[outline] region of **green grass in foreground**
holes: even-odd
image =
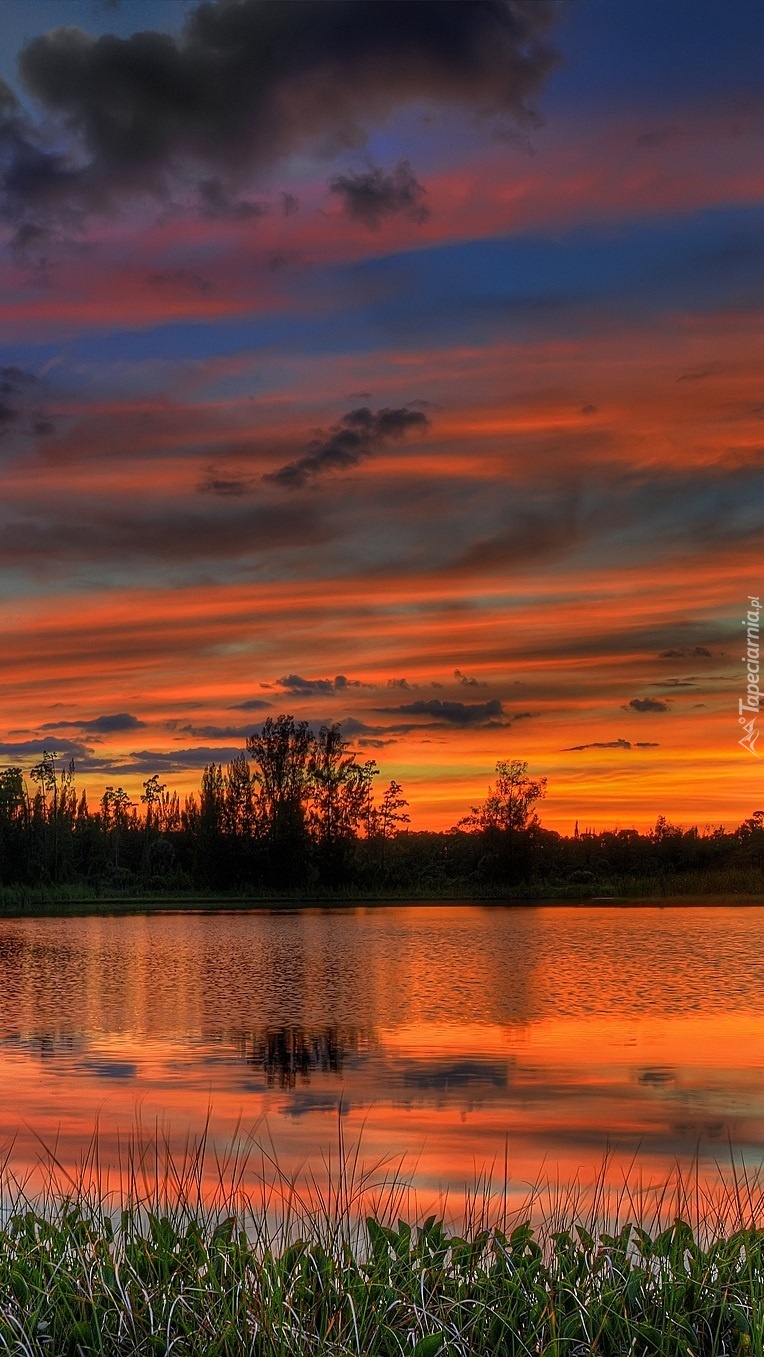
[[[703,1216],[694,1197],[695,1219],[663,1220],[683,1197],[659,1194],[649,1227],[620,1221],[608,1231],[596,1216],[613,1206],[596,1192],[585,1213],[555,1197],[535,1228],[522,1218],[501,1228],[482,1225],[475,1195],[469,1227],[458,1233],[433,1217],[416,1226],[392,1221],[390,1210],[402,1200],[394,1182],[378,1198],[377,1218],[354,1218],[341,1170],[339,1193],[296,1207],[294,1193],[281,1197],[281,1217],[274,1226],[272,1196],[228,1214],[176,1192],[174,1206],[160,1193],[115,1200],[81,1188],[65,1196],[48,1193],[34,1204],[18,1190],[6,1202],[0,1233],[0,1351],[16,1354],[155,1354],[278,1357],[353,1354],[357,1357],[474,1357],[657,1354],[693,1357],[709,1354],[762,1354],[764,1339],[764,1231],[755,1223],[762,1197],[729,1182],[721,1206],[707,1197]],[[635,1207],[628,1194],[618,1206]],[[694,1207],[685,1193],[686,1216]]]

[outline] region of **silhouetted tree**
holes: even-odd
[[[348,742],[342,738],[341,726],[335,724],[321,727],[313,744],[308,765],[310,792],[309,827],[317,847],[324,879],[335,881],[345,865],[347,849],[358,835],[360,826],[366,823],[371,808],[373,779],[378,773],[377,763],[371,759],[360,765]]]
[[[534,805],[546,794],[547,778],[535,779],[529,776],[527,761],[515,760],[498,760],[496,767],[496,781],[481,807],[472,807],[471,814],[459,822],[461,827],[479,832],[485,841],[487,850],[484,865],[485,874],[507,876],[510,880],[528,868],[529,832],[539,824]]]
[[[282,880],[291,884],[304,874],[308,858],[308,841],[307,818],[311,787],[311,760],[316,742],[308,723],[287,714],[265,720],[261,733],[247,737],[246,748],[253,762],[259,818],[262,824],[267,854],[268,870],[271,880]]]
[[[372,807],[369,814],[367,832],[369,837],[380,840],[380,863],[383,873],[387,866],[388,855],[387,851],[388,841],[396,837],[400,826],[410,823],[410,817],[405,809],[409,804],[403,793],[401,785],[392,779],[386,789],[379,807]]]
[[[113,849],[115,870],[119,872],[121,865],[120,857],[123,835],[128,823],[129,811],[133,807],[133,803],[127,792],[120,786],[115,787],[107,786],[101,799],[100,806],[102,822],[109,836]]]
[[[546,795],[547,778],[534,779],[529,776],[527,762],[520,760],[499,760],[496,765],[497,778],[481,807],[473,807],[471,814],[460,823],[479,830],[494,829],[505,831],[518,831],[527,829],[532,821],[537,818],[534,808],[536,803]]]
[[[244,752],[228,764],[225,777],[223,815],[223,824],[226,835],[252,837],[258,829],[257,780]]]

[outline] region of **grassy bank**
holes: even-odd
[[[133,914],[180,910],[200,911],[292,908],[407,903],[487,903],[529,905],[542,903],[577,904],[604,902],[640,904],[672,904],[704,903],[764,904],[764,872],[752,870],[714,873],[691,873],[660,878],[611,878],[584,883],[543,883],[524,884],[502,891],[497,888],[478,890],[472,882],[443,889],[428,883],[419,888],[396,891],[316,891],[210,893],[185,890],[179,891],[110,894],[74,885],[34,887],[22,886],[0,887],[0,917],[44,917]]]
[[[7,1210],[0,1231],[0,1345],[5,1353],[20,1354],[173,1354],[177,1357],[289,1357],[353,1355],[357,1357],[498,1357],[663,1354],[672,1357],[761,1354],[764,1341],[764,1232],[740,1201],[736,1228],[721,1229],[718,1221],[677,1219],[649,1229],[627,1222],[610,1232],[589,1213],[585,1222],[563,1219],[554,1211],[534,1229],[527,1221],[481,1229],[476,1221],[457,1233],[433,1217],[418,1225],[391,1221],[389,1211],[355,1225],[344,1211],[305,1212],[276,1228],[259,1213],[229,1214],[147,1202],[116,1206],[87,1194],[30,1204],[17,1195]]]

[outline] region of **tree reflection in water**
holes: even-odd
[[[268,1088],[292,1089],[298,1084],[308,1084],[313,1074],[341,1075],[347,1055],[357,1056],[363,1049],[368,1049],[370,1042],[358,1029],[329,1026],[317,1029],[298,1026],[282,1026],[261,1031],[241,1034],[237,1043],[240,1055],[248,1064],[264,1071]]]

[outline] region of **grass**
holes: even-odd
[[[452,888],[428,888],[381,892],[348,891],[234,892],[228,894],[185,891],[108,896],[79,884],[39,886],[0,886],[0,917],[63,917],[142,914],[166,911],[226,912],[253,909],[291,909],[314,906],[327,907],[369,906],[401,903],[440,904],[490,903],[521,906],[546,903],[581,904],[596,900],[641,904],[702,903],[764,904],[764,871],[754,868],[673,874],[663,877],[614,877],[582,883],[535,883],[500,890],[486,888],[482,891],[472,883],[455,883]]]
[[[97,1144],[75,1178],[54,1160],[47,1186],[33,1199],[5,1168],[0,1244],[0,1351],[16,1354],[174,1354],[178,1357],[341,1357],[500,1357],[659,1354],[681,1357],[762,1353],[764,1346],[764,1196],[757,1178],[738,1168],[707,1188],[691,1173],[650,1189],[612,1188],[606,1167],[590,1192],[536,1185],[523,1205],[510,1211],[506,1180],[497,1192],[487,1178],[476,1183],[459,1225],[434,1215],[414,1225],[397,1217],[409,1191],[399,1171],[363,1170],[356,1151],[341,1154],[325,1180],[287,1181],[264,1150],[259,1174],[248,1156],[235,1150],[214,1163],[210,1193],[208,1149],[203,1141],[176,1161],[161,1146],[131,1146],[113,1193],[98,1163]]]

